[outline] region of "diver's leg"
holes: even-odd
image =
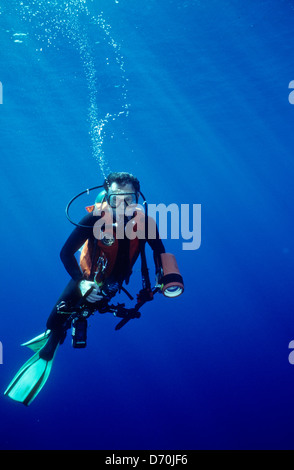
[[[63,301],[72,307],[76,305],[81,298],[81,294],[78,286],[78,282],[71,280],[66,287],[61,295],[58,299],[47,321],[47,329],[51,330],[51,332],[48,340],[44,347],[39,352],[40,357],[47,360],[51,359],[58,344],[62,344],[66,336],[66,331],[70,326],[67,314],[58,314],[57,307],[61,301]]]
[[[59,314],[57,311],[57,306],[63,301],[71,307],[73,307],[78,303],[81,298],[81,294],[78,286],[78,282],[71,280],[66,287],[63,292],[58,299],[51,313],[48,318],[46,326],[47,326],[47,329],[54,330],[62,330],[67,329],[66,327],[67,319],[67,315]]]
[[[26,405],[30,404],[40,391],[48,379],[52,366],[55,353],[59,344],[63,342],[66,334],[66,330],[69,326],[65,315],[57,314],[57,304],[63,300],[72,306],[76,305],[81,296],[79,291],[77,282],[71,281],[67,286],[58,300],[47,321],[47,328],[52,331],[43,334],[24,344],[34,350],[34,355],[24,364],[10,383],[5,392],[5,394],[14,400],[22,403]]]

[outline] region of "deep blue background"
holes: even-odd
[[[69,1],[91,46],[97,77],[97,105],[101,116],[121,110],[120,88],[125,82],[104,33],[90,20],[103,12],[103,19],[112,26],[111,35],[121,46],[127,80],[129,116],[121,116],[105,126],[103,149],[106,163],[113,171],[132,171],[140,180],[149,202],[202,204],[202,244],[198,251],[182,251],[182,240],[166,240],[166,249],[176,254],[185,282],[185,295],[173,300],[160,297],[142,310],[143,316],[116,333],[112,316],[95,316],[90,322],[88,346],[85,350],[73,350],[69,338],[59,350],[49,381],[29,409],[1,396],[0,449],[229,449],[294,448],[294,367],[288,362],[288,344],[294,337],[293,302],[293,182],[294,106],[288,102],[289,82],[294,79],[293,6],[291,1],[148,0],[145,4],[136,0],[96,0],[87,3],[91,16],[79,15],[78,2]],[[89,92],[82,62],[75,46],[61,31],[47,48],[45,31],[54,19],[54,8],[37,15],[38,1],[23,1],[30,8],[23,20],[18,1],[1,2],[0,28],[1,46],[0,79],[4,87],[4,103],[0,106],[1,190],[1,302],[0,337],[5,355],[0,370],[0,385],[2,392],[30,353],[18,345],[43,331],[48,314],[69,278],[59,259],[59,251],[72,229],[64,214],[64,206],[75,193],[102,182],[101,168],[92,153],[88,118]],[[130,288],[133,293],[140,288],[139,265]],[[22,43],[15,41],[19,32],[26,33]]]

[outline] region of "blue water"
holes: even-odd
[[[165,240],[166,249],[176,255],[185,283],[185,295],[173,300],[159,297],[142,309],[142,319],[132,321],[119,332],[114,331],[115,318],[97,315],[91,319],[86,350],[73,350],[69,336],[57,354],[52,373],[44,389],[29,408],[1,396],[0,449],[294,449],[294,366],[289,363],[289,342],[294,339],[293,262],[294,106],[289,103],[289,82],[294,79],[293,60],[294,9],[291,1],[148,0],[145,4],[136,0],[55,1],[51,2],[5,0],[0,7],[1,60],[0,79],[3,85],[3,103],[0,107],[1,190],[1,295],[0,340],[3,346],[3,362],[0,366],[0,386],[2,391],[31,353],[19,345],[43,331],[47,317],[69,278],[60,261],[59,251],[72,229],[64,214],[65,205],[77,192],[103,182],[103,171],[130,171],[140,179],[144,195],[153,203],[202,204],[202,242],[199,250],[182,251],[182,240]],[[129,288],[133,294],[140,288],[139,265]]]

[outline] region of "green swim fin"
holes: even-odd
[[[12,399],[22,403],[27,406],[31,403],[41,390],[45,384],[50,374],[53,362],[59,343],[56,344],[52,356],[48,361],[40,356],[40,350],[48,341],[50,330],[49,331],[40,335],[32,340],[22,345],[27,346],[37,352],[22,366],[9,385],[4,393]]]
[[[46,343],[50,334],[51,330],[47,330],[47,331],[32,339],[22,344],[21,346],[26,346],[35,352],[39,351]]]

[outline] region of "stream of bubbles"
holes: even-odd
[[[105,179],[110,170],[103,149],[103,142],[105,135],[105,127],[110,120],[114,120],[121,115],[128,115],[127,90],[127,79],[125,75],[125,66],[120,45],[112,38],[111,27],[104,18],[102,12],[94,16],[90,13],[86,0],[55,0],[51,1],[37,0],[23,0],[14,2],[17,12],[25,22],[29,23],[30,34],[34,34],[38,41],[48,47],[54,47],[57,37],[61,34],[74,48],[79,54],[87,83],[88,95],[88,114],[90,127],[89,131],[92,147],[92,155],[99,165],[101,173]],[[89,25],[94,25],[98,30],[99,34],[108,45],[114,59],[119,77],[119,87],[121,95],[118,101],[118,111],[102,113],[99,107],[98,100],[97,75],[95,64],[95,58],[89,38],[88,29]]]

